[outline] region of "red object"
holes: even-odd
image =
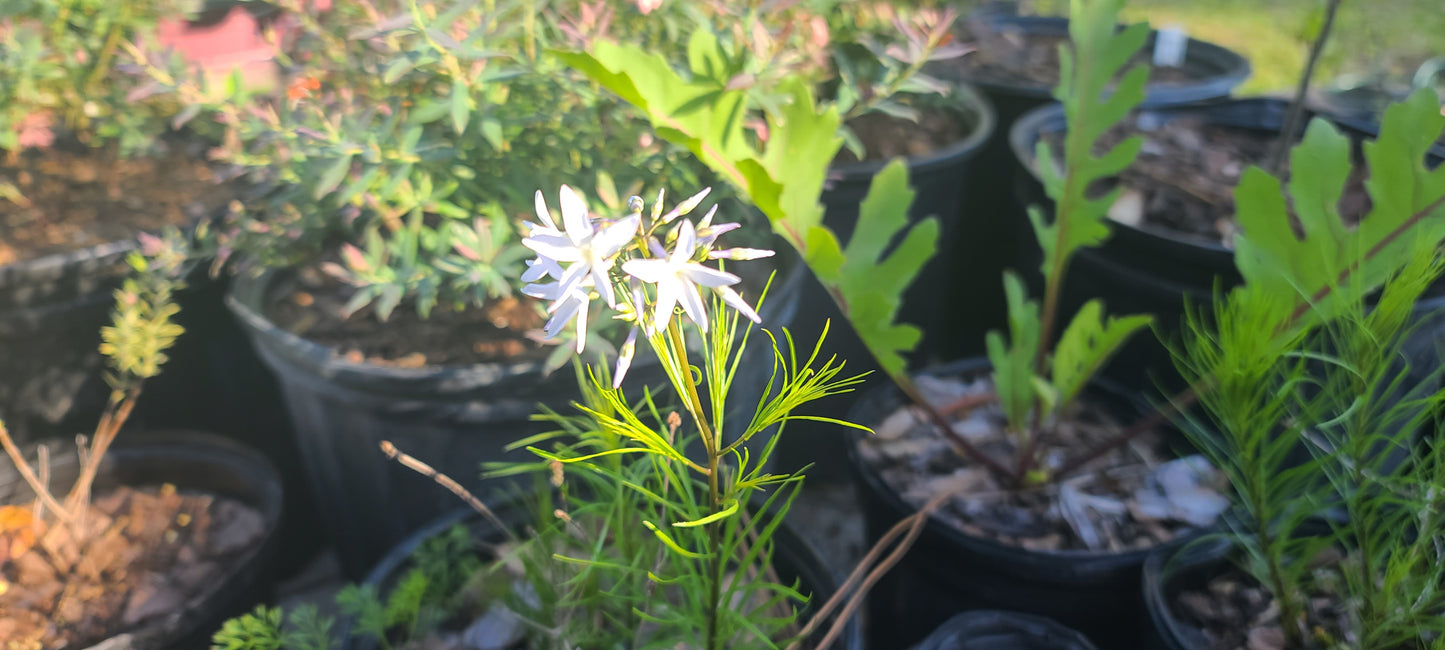
[[[270,74],[275,49],[263,36],[256,18],[242,7],[235,6],[223,18],[212,25],[198,26],[182,19],[163,20],[157,27],[157,38],[163,47],[175,50],[188,60],[197,64],[207,71],[229,73],[230,69],[239,68],[248,79],[258,74]]]

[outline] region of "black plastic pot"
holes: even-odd
[[[910,184],[916,195],[908,213],[911,224],[931,216],[938,218],[940,227],[936,254],[903,297],[898,320],[919,326],[924,332],[914,360],[956,358],[970,351],[975,342],[980,350],[984,330],[978,327],[971,294],[977,287],[965,268],[970,262],[971,235],[978,217],[966,207],[973,198],[964,193],[961,182],[976,172],[977,154],[995,131],[994,113],[988,102],[968,86],[958,86],[954,92],[960,119],[972,129],[966,138],[926,156],[907,159]],[[832,299],[812,275],[808,273],[795,324],[790,328],[798,341],[811,342],[823,332],[825,323],[830,323],[823,359],[833,355],[846,362],[849,375],[878,369],[875,362]],[[815,463],[814,479],[841,478],[844,466],[840,427],[806,421],[790,423],[778,450],[780,467],[792,469]],[[845,246],[856,225],[860,206],[874,177],[887,162],[871,161],[833,167],[820,201],[825,207],[824,221]],[[812,405],[812,411],[819,414],[847,408],[834,401]],[[978,330],[973,338],[961,332]]]
[[[101,328],[110,324],[114,293],[129,270],[123,261],[137,246],[132,239],[0,266],[0,377],[0,416],[20,444],[93,428],[104,408],[111,390],[103,379],[106,362],[98,350]],[[227,281],[212,279],[202,269],[188,278],[188,287],[175,296],[181,312],[174,319],[187,331],[170,351],[163,373],[147,383],[130,422],[139,429],[195,429],[221,433],[261,451],[281,469],[287,490],[287,517],[297,524],[315,521],[297,451],[275,379],[261,364],[246,337],[222,305]],[[290,525],[286,527],[285,555],[291,562],[304,562],[320,545],[320,531],[313,526]]]
[[[139,487],[169,483],[184,491],[189,490],[235,499],[257,509],[265,522],[265,535],[205,594],[191,605],[145,627],[128,631],[118,647],[187,650],[208,646],[211,635],[226,620],[271,598],[277,564],[278,530],[283,508],[283,492],[277,471],[264,456],[232,440],[215,435],[191,431],[138,434],[123,433],[103,460],[93,490],[98,494],[120,485]],[[73,443],[50,443],[51,490],[62,493],[76,480],[80,468]],[[0,465],[0,504],[20,504],[33,500],[33,492],[8,462]]]
[[[98,351],[100,329],[108,320],[113,301],[111,293],[124,273],[124,257],[136,247],[134,241],[117,243],[0,266],[0,377],[0,414],[14,438],[22,444],[50,435],[66,434],[94,426],[110,391],[102,379],[103,359]]]
[[[1185,296],[1196,304],[1209,304],[1216,286],[1225,291],[1243,281],[1234,265],[1233,252],[1217,241],[1194,237],[1167,230],[1113,223],[1111,237],[1101,247],[1080,251],[1069,271],[1062,299],[1063,313],[1071,313],[1090,298],[1102,298],[1111,313],[1147,313],[1155,315],[1164,332],[1173,332],[1183,312]],[[1211,125],[1219,125],[1273,137],[1282,127],[1289,102],[1272,98],[1248,98],[1199,105],[1156,108],[1141,111],[1136,119],[1157,124],[1180,118],[1198,118]],[[1052,208],[1035,171],[1034,149],[1043,134],[1062,132],[1066,127],[1062,106],[1052,105],[1034,110],[1014,124],[1009,135],[1016,168],[1015,191],[1021,204],[1039,205],[1047,214]],[[1128,384],[1150,375],[1177,383],[1166,351],[1152,338],[1138,337],[1118,355],[1105,373]],[[1378,131],[1378,124],[1324,115],[1347,135],[1357,140],[1371,139]],[[1041,256],[1031,238],[1030,245],[1019,270],[1034,272]],[[1431,152],[1435,162],[1445,158],[1445,147]],[[1013,226],[1023,232],[1030,227],[1021,220]]]
[[[1137,647],[1137,622],[1145,615],[1137,584],[1148,549],[1121,552],[1035,551],[968,534],[936,518],[930,518],[911,550],[876,586],[868,598],[869,638],[878,647],[906,647],[958,612],[979,609],[1002,609],[1049,617],[1080,631],[1105,649]],[[916,510],[863,461],[857,450],[857,434],[847,449],[862,503],[865,526],[870,543]],[[876,424],[906,400],[894,386],[869,391],[848,415],[851,421],[865,425]],[[1088,389],[1093,396],[1118,409],[1120,415],[1137,416],[1145,407],[1142,396],[1098,379]],[[987,370],[988,360],[976,357],[927,370],[923,374],[939,376],[969,375]],[[1186,543],[1191,536],[1184,533],[1162,547],[1171,548]]]
[[[1204,587],[1212,579],[1225,573],[1235,566],[1230,557],[1234,545],[1221,538],[1204,543],[1175,549],[1162,549],[1151,554],[1145,561],[1142,576],[1142,593],[1147,608],[1150,635],[1144,647],[1154,650],[1208,650],[1211,646],[1207,637],[1202,631],[1177,619],[1169,605],[1182,591]]]
[[[1081,634],[1047,618],[1007,611],[977,610],[956,615],[948,620],[912,650],[1096,650],[1096,646]]]
[[[809,607],[820,606],[836,592],[837,580],[812,547],[800,536],[784,524],[775,531],[773,565],[783,583],[798,581],[799,592],[811,594]],[[373,586],[382,594],[388,593],[402,575],[416,549],[429,539],[445,532],[458,524],[468,526],[475,538],[496,542],[503,535],[495,526],[472,510],[460,509],[438,518],[391,549],[367,576],[365,584]],[[513,499],[495,510],[503,522],[517,529],[524,527],[529,511]],[[834,643],[830,650],[863,650],[863,641],[857,617],[848,623],[840,640]],[[351,639],[350,634],[350,621],[341,626],[342,650],[373,650],[378,646],[373,639]],[[806,620],[809,609],[801,614]]]
[[[1186,83],[1148,83],[1143,106],[1158,107],[1191,104],[1226,97],[1251,75],[1250,62],[1239,54],[1220,46],[1189,38],[1181,68],[1194,79]],[[957,79],[974,85],[995,103],[1004,134],[1016,118],[1034,108],[1054,101],[1052,86],[1022,79],[1014,82],[964,75]],[[969,20],[983,23],[996,32],[1015,32],[1025,37],[1068,37],[1068,19],[1064,17],[1018,15],[1016,2],[993,2],[970,15]],[[1142,51],[1152,52],[1157,34],[1152,31]]]
[[[307,476],[327,531],[336,543],[344,570],[355,579],[361,577],[388,549],[431,520],[454,509],[458,499],[430,479],[387,459],[378,449],[381,441],[391,441],[401,450],[433,466],[478,494],[508,483],[485,483],[479,478],[482,462],[536,460],[526,449],[505,452],[504,447],[524,437],[550,430],[552,425],[531,420],[542,404],[564,413],[572,412],[569,403],[580,398],[575,375],[566,369],[544,376],[542,361],[414,368],[397,368],[347,361],[333,350],[279,328],[263,315],[263,305],[282,275],[269,271],[258,277],[238,276],[226,302],[266,363],[280,380]],[[756,337],[734,385],[733,404],[755,407],[767,380],[761,365],[771,361],[770,350]],[[759,311],[766,328],[784,327],[797,306],[796,295],[804,277],[798,264]],[[628,386],[657,385],[664,380],[659,363],[641,350],[628,377]]]

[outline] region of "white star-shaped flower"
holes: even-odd
[[[538,254],[538,259],[530,265],[529,273],[541,266],[542,270],[534,276],[538,278],[551,273],[549,263],[559,265],[566,264],[565,271],[560,274],[558,295],[565,296],[586,277],[591,276],[595,288],[610,307],[615,307],[616,299],[609,273],[618,254],[635,235],[640,225],[640,216],[634,214],[597,229],[589,218],[585,202],[569,186],[563,185],[560,191],[563,231],[558,231],[548,212],[539,190],[536,196],[537,213],[544,225],[534,227],[521,243]]]
[[[699,286],[706,287],[719,294],[725,301],[755,322],[761,322],[757,315],[730,286],[740,281],[739,276],[703,266],[692,261],[698,244],[695,229],[690,221],[683,221],[679,229],[676,244],[670,256],[664,259],[633,259],[622,264],[624,272],[642,281],[657,285],[657,295],[654,327],[661,329],[667,326],[676,306],[681,305],[685,313],[706,333],[708,326],[707,310],[698,290]]]

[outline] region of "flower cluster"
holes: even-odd
[[[633,326],[619,356],[613,386],[619,385],[631,362],[639,330],[647,337],[668,328],[678,307],[705,333],[710,325],[703,295],[709,292],[752,321],[759,324],[761,318],[731,286],[741,282],[738,276],[701,264],[708,260],[751,260],[773,255],[773,251],[747,248],[715,249],[716,241],[723,234],[739,227],[737,223],[712,223],[718,207],[714,205],[698,223],[679,218],[691,213],[710,192],[707,188],[662,214],[664,194],[660,192],[649,216],[644,220],[642,198],[629,198],[630,213],[614,221],[592,217],[583,198],[565,184],[560,189],[561,225],[552,218],[541,191],[535,193],[535,209],[539,223],[525,223],[527,235],[522,244],[536,253],[522,279],[528,283],[521,293],[549,302],[545,336],[553,339],[573,320],[576,324],[578,352],[584,349],[590,301],[599,298]]]

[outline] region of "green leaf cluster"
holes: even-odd
[[[114,145],[123,156],[152,150],[159,136],[168,131],[181,107],[175,97],[154,91],[146,78],[126,71],[128,45],[156,49],[152,41],[159,19],[186,15],[185,3],[168,0],[145,0],[134,2],[110,2],[103,0],[8,0],[0,4],[0,66],[6,73],[0,76],[0,149],[14,154],[27,148],[48,146],[51,140],[72,138],[91,147]]]
[[[649,125],[625,105],[545,53],[547,48],[573,42],[605,22],[569,2],[541,11],[528,0],[390,0],[374,3],[340,3],[323,13],[304,1],[281,3],[299,25],[282,62],[289,75],[280,95],[249,101],[237,94],[219,98],[192,91],[185,95],[221,114],[229,130],[217,155],[268,193],[238,211],[218,233],[219,245],[254,267],[280,267],[316,262],[341,249],[331,274],[354,288],[351,310],[368,309],[383,320],[400,304],[426,318],[434,308],[464,309],[513,292],[525,254],[514,232],[520,219],[530,219],[533,192],[562,185],[596,187],[599,197],[617,212],[616,196],[640,192],[644,183],[679,191],[699,186],[700,168],[675,147],[652,138]],[[675,23],[647,23],[618,6],[616,27],[636,28],[648,34],[675,28]]]
[[[1434,417],[1445,398],[1438,369],[1422,362],[1438,354],[1416,311],[1417,301],[1445,269],[1439,246],[1445,237],[1445,172],[1429,170],[1424,154],[1445,124],[1434,98],[1417,95],[1387,110],[1378,139],[1364,144],[1373,210],[1355,227],[1343,222],[1337,206],[1352,164],[1351,143],[1324,121],[1315,120],[1291,155],[1291,180],[1284,184],[1255,167],[1246,172],[1237,190],[1237,262],[1246,281],[1207,310],[1191,309],[1183,339],[1173,350],[1177,368],[1195,385],[1201,410],[1179,418],[1188,437],[1230,480],[1239,510],[1229,535],[1241,552],[1241,565],[1269,588],[1279,606],[1288,642],[1296,647],[1312,636],[1303,629],[1308,600],[1322,593],[1337,596],[1346,607],[1349,630],[1331,630],[1332,642],[1360,648],[1421,647],[1441,634],[1445,597],[1438,591],[1445,529],[1436,515],[1444,447],[1422,434],[1435,428]],[[1346,556],[1332,571],[1320,572],[1309,560],[1330,549]]]
[[[143,235],[141,249],[131,253],[126,260],[132,272],[114,292],[115,305],[111,313],[111,323],[100,330],[100,352],[107,357],[110,368],[107,381],[118,393],[136,389],[147,379],[157,376],[168,359],[167,352],[185,330],[173,320],[180,310],[175,294],[186,286],[184,278],[192,266],[189,240],[173,227],[160,237]]]
[[[1175,350],[1176,364],[1188,379],[1200,381],[1200,412],[1180,418],[1186,435],[1229,479],[1237,505],[1227,535],[1235,544],[1239,565],[1269,589],[1279,607],[1289,647],[1302,647],[1307,639],[1356,648],[1422,647],[1444,632],[1445,594],[1440,592],[1445,529],[1438,512],[1445,447],[1433,438],[1433,416],[1445,401],[1439,369],[1421,364],[1438,352],[1413,311],[1417,299],[1445,268],[1435,244],[1416,245],[1392,271],[1380,294],[1351,290],[1331,301],[1330,309],[1279,335],[1277,297],[1258,288],[1240,287],[1216,303],[1211,316],[1193,310],[1183,342]],[[1309,631],[1305,616],[1312,598],[1336,597],[1345,610],[1345,629]],[[1325,571],[1312,561],[1323,554],[1342,554],[1344,559]]]

